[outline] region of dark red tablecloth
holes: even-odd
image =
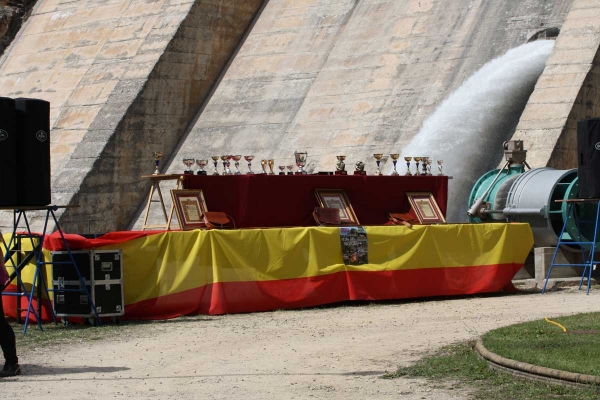
[[[234,219],[237,228],[299,226],[315,226],[312,212],[318,204],[314,189],[344,189],[358,218],[361,225],[380,225],[388,222],[386,212],[407,212],[411,209],[405,192],[432,192],[442,212],[446,213],[448,187],[448,176],[378,176],[298,175],[288,176],[256,174],[252,175],[203,176],[193,175],[184,175],[183,186],[187,189],[202,189],[209,211],[223,211]]]

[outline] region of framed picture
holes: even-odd
[[[347,196],[343,190],[337,189],[315,189],[316,196],[321,207],[331,208],[335,208],[339,210],[341,223],[348,225],[359,225],[359,222],[349,201]]]
[[[205,226],[203,216],[207,209],[202,190],[180,190],[172,189],[171,194],[179,223],[182,230],[189,230],[201,228]]]
[[[421,224],[426,224],[447,223],[432,193],[428,192],[407,192],[408,199],[415,213]]]

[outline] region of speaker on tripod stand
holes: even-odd
[[[50,158],[50,103],[46,101],[37,99],[15,98],[17,138],[17,149],[16,153],[18,206],[45,206],[51,203]]]
[[[15,101],[10,98],[0,97],[0,192],[0,206],[12,206],[17,205],[18,201],[17,194],[17,157],[16,153],[17,147],[17,138],[15,113]]]
[[[578,171],[579,193],[579,198],[600,198],[600,118],[591,118],[584,120],[578,121],[577,129],[578,161]]]

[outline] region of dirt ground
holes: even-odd
[[[589,296],[572,288],[546,294],[513,295],[332,307],[318,309],[190,318],[124,328],[129,332],[114,340],[89,341],[66,346],[37,349],[21,354],[24,376],[0,380],[0,397],[4,399],[69,399],[94,398],[179,399],[432,399],[440,400],[468,398],[466,393],[449,385],[446,389],[431,388],[424,380],[405,379],[385,380],[379,377],[401,365],[406,365],[443,345],[476,337],[490,329],[527,320],[600,310],[600,291],[594,290]]]

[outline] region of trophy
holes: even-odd
[[[230,168],[231,164],[231,160],[232,160],[234,156],[232,155],[227,155],[227,163],[226,161],[227,170],[226,168],[227,175],[233,175],[233,173]]]
[[[279,171],[280,169],[279,175],[285,175],[285,172],[286,166],[281,165],[277,167],[279,168]]]
[[[213,156],[211,157],[213,161],[214,166],[214,170],[213,175],[219,175],[218,170],[218,161],[220,157],[217,155],[218,156]]]
[[[422,165],[422,171],[421,175],[423,175],[423,176],[427,175],[427,167],[428,157],[421,157]]]
[[[355,168],[354,175],[366,175],[366,173],[364,170],[365,165],[364,164],[362,161],[358,161],[355,165]]]
[[[267,161],[267,165],[268,165],[270,170],[269,175],[275,175],[274,170],[273,172],[274,164],[274,159],[268,159]]]
[[[191,168],[191,166],[195,164],[195,160],[194,158],[190,158],[184,157],[183,160],[183,164],[187,167],[185,171],[184,170],[184,174],[193,174],[193,172]]]
[[[251,168],[251,162],[254,158],[253,154],[248,156],[244,156],[244,158],[248,163],[248,170],[247,174],[254,174],[254,173]]]
[[[443,165],[443,160],[437,160],[438,168],[439,173],[437,174],[441,176],[444,175],[443,172],[443,168],[442,163]]]
[[[427,174],[428,176],[432,176],[431,170],[432,166],[432,161],[429,157],[427,160]]]
[[[221,155],[220,158],[222,161],[223,167],[223,171],[222,175],[228,175],[227,169],[228,171],[227,165],[227,161],[229,156],[227,155]]]
[[[287,165],[287,169],[288,169],[287,175],[293,175],[293,167],[295,166],[291,165]]]
[[[375,173],[375,175],[377,175],[381,176],[382,174],[380,169],[381,161],[383,154],[377,153],[372,155],[375,159],[377,164],[377,169]]]
[[[153,174],[153,175],[157,175],[159,174],[159,170],[158,168],[160,161],[161,157],[163,156],[163,152],[154,152],[153,155],[154,155],[155,165],[155,170]]]
[[[267,160],[266,159],[262,159],[261,161],[261,165],[263,173],[263,174],[267,174],[266,168],[267,164]]]
[[[346,157],[347,156],[341,155],[340,156],[336,156],[336,157],[338,161],[336,164],[336,168],[335,175],[347,175],[347,171],[345,169],[345,165],[344,161]]]
[[[404,157],[404,159],[406,162],[407,167],[407,171],[405,175],[408,176],[412,176],[412,173],[410,171],[410,163],[412,159],[412,157]]]
[[[303,175],[307,173],[302,169],[306,166],[307,152],[294,152],[296,163],[298,170],[295,175]]]
[[[390,158],[392,158],[393,162],[393,170],[391,174],[393,176],[398,176],[399,174],[397,171],[396,167],[397,165],[397,161],[399,157],[399,154],[390,154]]]
[[[239,169],[239,161],[241,160],[242,156],[240,155],[235,155],[231,157],[235,162],[235,166],[236,170],[234,173],[234,175],[240,175],[242,174],[240,170]]]
[[[208,160],[202,159],[198,159],[197,158],[196,163],[199,168],[198,172],[197,170],[197,175],[207,175],[207,173],[204,169],[207,165],[208,164]]]
[[[418,176],[420,173],[419,168],[419,164],[421,160],[421,157],[413,157],[414,161],[415,159],[416,167],[416,171],[414,175]]]

